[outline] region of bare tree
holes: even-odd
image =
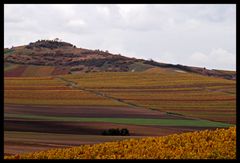
[[[53,40],[57,42],[61,40],[59,38],[55,38],[55,39]]]

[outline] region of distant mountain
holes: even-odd
[[[41,73],[47,75],[56,75],[77,73],[96,72],[139,72],[149,70],[147,69],[158,67],[172,69],[180,71],[195,73],[208,76],[219,77],[232,80],[236,79],[236,71],[210,70],[204,68],[170,64],[155,62],[157,61],[139,59],[126,57],[119,54],[112,54],[107,51],[78,48],[76,46],[69,43],[60,41],[57,39],[54,40],[39,40],[35,42],[31,43],[27,45],[9,48],[4,48],[4,70],[5,76],[31,76],[31,71],[33,75],[37,75],[41,76]],[[36,73],[39,71],[40,75]]]

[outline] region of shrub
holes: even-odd
[[[120,131],[120,132],[122,136],[129,136],[130,135],[128,129],[125,128]]]
[[[125,128],[120,130],[121,129],[116,128],[118,129],[112,129],[104,130],[102,133],[102,135],[106,135],[117,136],[129,136],[130,135],[128,129]]]

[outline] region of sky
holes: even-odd
[[[4,4],[4,47],[9,47],[29,44],[38,40],[59,38],[63,41],[71,43],[81,48],[107,50],[114,54],[120,54],[125,56],[146,59],[152,59],[159,62],[201,67],[212,69],[236,70],[236,4],[134,4],[43,4]]]

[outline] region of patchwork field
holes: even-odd
[[[97,92],[112,98],[119,99],[124,102],[151,109],[158,110],[165,112],[175,113],[187,116],[235,124],[236,122],[236,81],[235,81],[203,76],[194,74],[177,72],[170,69],[154,69],[153,72],[149,70],[148,72],[142,73],[97,73],[77,75],[67,75],[65,78],[78,84],[78,86],[90,90]],[[101,82],[93,82],[95,81],[103,81]]]
[[[209,129],[223,128],[235,125],[236,121],[236,81],[203,76],[189,73],[175,71],[171,69],[162,69],[151,69],[144,72],[113,72],[87,73],[45,77],[24,77],[24,74],[34,73],[34,71],[26,70],[22,71],[23,77],[4,77],[4,153],[8,155],[48,149],[52,147],[66,147],[76,145],[98,143],[137,137],[154,136],[163,136],[171,134],[178,133]],[[127,128],[130,132],[130,137],[126,136],[102,136],[101,133],[105,130],[110,128]],[[46,72],[52,72],[56,70],[46,67],[42,70],[42,76]]]

